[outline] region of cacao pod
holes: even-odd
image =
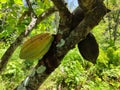
[[[48,51],[51,45],[54,38],[53,35],[52,35],[49,33],[43,33],[38,35],[37,35],[26,41],[23,45],[21,49],[19,57],[22,59],[39,59],[43,57]]]
[[[99,47],[95,38],[93,34],[91,33],[89,33],[85,39],[78,43],[78,47],[80,52],[84,59],[85,59],[95,64],[96,62],[96,60],[99,54]]]

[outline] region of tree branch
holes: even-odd
[[[6,51],[2,57],[1,56],[0,63],[0,72],[1,72],[8,62],[8,61],[17,47],[20,45],[23,40],[23,38],[27,37],[29,34],[33,29],[35,27],[43,20],[49,16],[57,10],[53,7],[50,8],[38,16],[38,18],[35,18],[33,17],[29,25],[28,26],[20,35],[15,41],[15,43],[14,41]]]
[[[25,17],[28,13],[28,11],[24,11],[20,18],[19,19],[18,23],[21,23]]]
[[[107,10],[103,3],[104,2],[99,3],[94,0],[92,0],[94,3],[95,8],[88,8],[88,10],[85,10],[86,13],[84,18],[74,30],[72,30],[68,36],[69,37],[60,38],[60,40],[58,43],[57,41],[59,37],[58,34],[55,37],[54,41],[50,49],[44,57],[42,58],[34,69],[32,73],[28,76],[27,77],[15,90],[20,90],[24,89],[29,90],[37,90],[39,87],[45,80],[50,74],[52,72],[58,67],[61,61],[68,51],[71,49],[84,38],[85,38],[90,31],[96,26],[107,12],[105,11]],[[87,4],[93,4],[89,2],[86,2],[83,4],[87,5],[87,6],[83,7],[83,9],[88,7],[89,6]],[[54,4],[61,1],[62,0],[51,0],[55,3]],[[63,29],[65,30],[70,30],[70,27],[66,27],[66,28]],[[97,1],[101,1],[99,0],[97,0]],[[72,23],[69,24],[72,25]],[[82,4],[84,3],[80,3]]]
[[[28,12],[29,10],[30,14],[33,14],[33,16],[37,17],[37,16],[34,11],[30,2],[30,0],[26,0],[28,7]]]
[[[101,3],[100,2],[98,6],[98,2],[95,3],[94,1],[96,7],[89,12],[90,11],[86,12],[86,14],[84,18],[74,30],[72,30],[72,31],[68,37],[68,38],[65,39],[65,43],[64,46],[63,46],[59,48],[58,48],[57,52],[58,56],[60,56],[65,54],[69,51],[66,51],[72,48],[74,48],[74,46],[87,36],[88,33],[97,25],[98,25],[98,24],[103,17],[107,12],[107,8]]]
[[[69,19],[71,16],[72,18],[72,16],[67,7],[66,6],[66,2],[65,4],[64,0],[51,0],[54,4],[58,10],[59,12],[59,14],[62,20],[66,26],[70,25],[71,21],[71,19]]]

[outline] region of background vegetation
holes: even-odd
[[[118,0],[105,0],[105,2],[106,6],[112,10],[109,14],[107,14],[99,24],[98,26],[94,28],[93,32],[96,38],[100,48],[99,47],[100,52],[99,56],[95,65],[83,59],[80,54],[78,50],[77,45],[74,49],[69,51],[69,52],[64,58],[61,65],[53,72],[43,84],[40,88],[40,90],[46,90],[44,89],[51,90],[79,90],[79,88],[83,88],[80,90],[119,90],[120,88],[120,27],[120,6],[119,8],[120,1]],[[1,0],[0,3],[0,56],[1,58],[5,51],[8,47],[25,28],[28,24],[31,18],[27,17],[25,19],[20,22],[19,19],[21,15],[27,8],[27,6],[20,0]],[[30,60],[21,60],[19,57],[19,52],[21,47],[19,47],[14,53],[9,62],[6,68],[2,74],[0,76],[0,90],[12,90],[30,73],[37,62],[37,60],[34,61]],[[58,23],[58,18],[55,14],[50,17],[46,19],[40,23],[37,29],[36,27],[29,36],[28,38],[42,32],[48,32],[55,33],[57,27],[56,23]],[[52,3],[48,0],[31,0],[32,3],[36,13],[39,14],[41,13],[52,5]],[[70,10],[71,9],[72,1],[69,6]]]

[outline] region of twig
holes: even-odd
[[[19,19],[18,23],[21,23],[25,17],[28,13],[28,11],[24,11],[20,18]]]
[[[26,0],[28,6],[28,10],[30,13],[32,15],[36,17],[37,17],[37,16],[34,11],[30,2],[30,0]]]

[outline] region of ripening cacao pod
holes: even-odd
[[[51,45],[54,38],[53,35],[52,35],[49,33],[43,33],[38,35],[37,35],[26,41],[23,45],[21,49],[19,57],[22,59],[39,59],[45,55],[48,51]]]
[[[78,47],[80,52],[84,59],[85,59],[95,64],[96,62],[96,60],[99,54],[99,47],[95,38],[93,34],[91,33],[89,33],[85,39],[78,43]]]

